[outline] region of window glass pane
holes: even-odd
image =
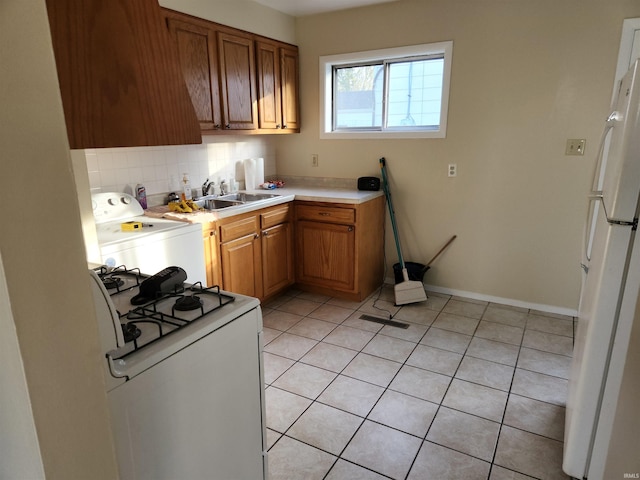
[[[343,67],[336,67],[334,73],[335,86],[334,91],[334,129],[351,128],[381,128],[382,124],[383,65],[366,65]]]
[[[391,128],[398,127],[435,127],[439,126],[442,92],[442,85],[444,62],[444,58],[435,58],[391,63],[389,67],[389,75],[387,127]]]

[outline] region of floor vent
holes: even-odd
[[[395,327],[400,328],[406,329],[410,326],[408,324],[395,321],[365,314],[364,314],[360,316],[360,319]]]

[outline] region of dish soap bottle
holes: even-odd
[[[192,198],[192,194],[191,190],[189,177],[188,173],[184,173],[183,175],[182,184],[182,188],[181,199],[184,201],[193,199]]]
[[[147,208],[146,190],[144,186],[141,184],[137,184],[135,189],[136,193],[136,198],[140,204],[143,209],[146,210]]]

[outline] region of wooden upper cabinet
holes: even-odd
[[[202,131],[221,129],[222,119],[219,86],[217,51],[217,35],[205,25],[199,25],[168,16],[167,23],[171,34],[177,47],[179,63]]]
[[[266,129],[299,131],[298,94],[298,52],[295,47],[270,41],[260,40],[256,42],[259,124],[260,129]]]
[[[260,41],[256,43],[258,92],[259,127],[262,129],[278,129],[282,128],[282,106],[280,86],[279,49],[276,44]]]
[[[46,0],[47,8],[70,146],[74,149],[108,147],[181,144],[194,144],[202,142],[199,125],[168,33],[163,21],[157,0]]]
[[[287,46],[280,49],[281,81],[282,108],[283,124],[285,129],[299,131],[300,127],[299,108],[299,82],[298,78],[299,72],[298,49],[294,47]]]
[[[300,130],[298,91],[298,51],[296,46],[273,40],[168,9],[162,9],[175,46],[181,69],[203,133],[212,134],[223,134],[230,130],[241,134],[272,133],[296,133]]]
[[[255,130],[258,125],[257,119],[258,115],[255,84],[255,75],[254,44],[253,37],[218,31],[218,54],[220,77],[220,89],[222,100],[223,116],[225,129],[242,129]]]

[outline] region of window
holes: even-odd
[[[321,138],[444,138],[446,134],[446,125],[452,50],[452,42],[439,43],[323,57],[320,58],[321,114]]]

